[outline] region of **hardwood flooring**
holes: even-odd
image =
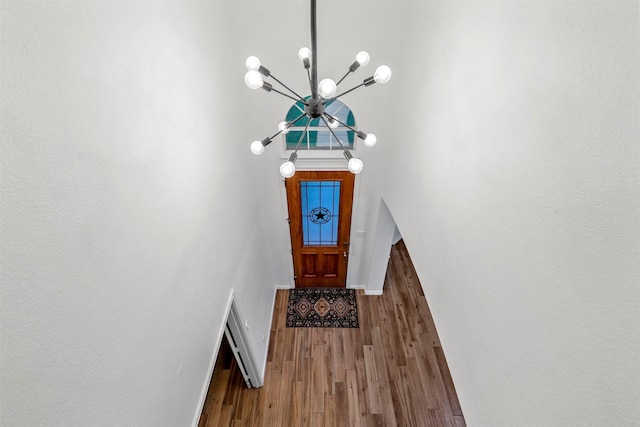
[[[285,328],[288,290],[277,291],[264,386],[259,389],[247,389],[235,361],[219,357],[200,421],[199,427],[228,426],[363,426],[412,426],[416,427],[465,426],[465,422],[427,303],[403,241],[393,247],[382,296],[365,296],[362,290],[356,291],[360,325],[360,329],[320,328]]]

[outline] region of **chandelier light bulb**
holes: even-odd
[[[359,159],[354,157],[348,160],[348,170],[354,174],[359,174],[363,169],[363,162]]]
[[[283,135],[284,135],[288,133],[290,129],[289,130],[288,122],[284,121],[280,122],[278,125],[279,132],[280,130]]]
[[[259,70],[261,64],[259,60],[256,56],[249,56],[246,61],[246,68],[249,70]]]
[[[324,98],[333,98],[336,94],[337,90],[337,86],[334,80],[327,78],[320,81],[318,85],[318,93]]]
[[[265,148],[261,141],[255,140],[257,141],[252,142],[250,147],[253,154],[258,155],[262,154],[264,152],[264,148]]]
[[[283,163],[280,167],[280,174],[285,178],[291,178],[295,173],[295,166],[293,162],[289,161]]]
[[[370,59],[369,54],[365,51],[360,51],[356,56],[356,61],[361,65],[359,66],[364,66],[368,65]]]
[[[338,121],[330,117],[328,120],[328,124],[332,129],[336,129],[339,125]]]
[[[372,147],[376,144],[377,140],[376,136],[373,134],[367,134],[366,138],[363,140],[365,145],[368,147]]]
[[[298,58],[302,61],[304,61],[304,59],[310,59],[311,55],[311,52],[309,48],[305,47],[302,47],[298,52]]]
[[[260,73],[258,71],[254,70],[249,70],[245,75],[245,84],[251,89],[257,89],[263,86],[264,82],[262,77]]]
[[[392,74],[391,70],[388,66],[384,65],[382,65],[377,68],[373,76],[376,83],[384,84],[388,82],[390,79]]]

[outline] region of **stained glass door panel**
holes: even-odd
[[[336,246],[338,243],[338,234],[341,181],[300,181],[301,209],[303,236],[303,246]]]

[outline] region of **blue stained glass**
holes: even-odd
[[[303,246],[336,246],[338,242],[339,209],[340,201],[340,181],[300,181],[303,239]]]

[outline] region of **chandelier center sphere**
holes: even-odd
[[[324,105],[321,97],[318,96],[314,98],[309,98],[305,107],[305,113],[310,117],[314,119],[318,118],[322,116],[325,110],[325,106]]]

